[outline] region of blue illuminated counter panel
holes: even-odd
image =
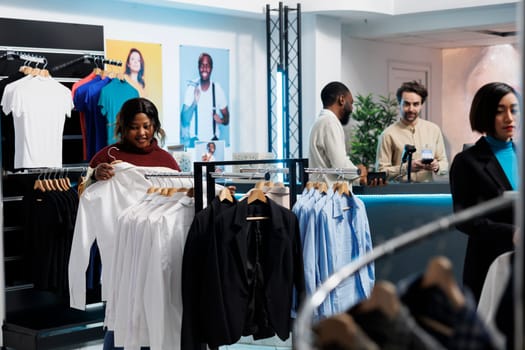
[[[448,183],[428,183],[422,184],[406,183],[404,184],[390,184],[379,187],[354,187],[353,193],[365,202],[374,246],[396,236],[434,220],[452,214],[453,210],[451,197]],[[408,247],[403,248],[386,257],[376,261],[376,279],[388,280],[395,283],[404,278],[424,271],[429,258],[436,255],[443,255],[448,257],[453,263],[456,278],[460,284],[467,239],[466,235],[453,228],[448,231],[435,234],[434,236]]]

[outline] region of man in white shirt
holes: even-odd
[[[313,168],[333,168],[358,169],[350,160],[346,152],[344,131],[343,126],[349,122],[351,114],[353,110],[353,97],[349,89],[342,82],[330,82],[321,90],[321,99],[323,104],[323,108],[319,116],[311,129],[309,143],[309,166]],[[323,174],[324,179],[329,185],[338,180],[338,174]]]

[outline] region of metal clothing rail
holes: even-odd
[[[344,266],[329,277],[309,298],[305,300],[301,306],[296,320],[294,326],[293,339],[294,347],[298,350],[313,350],[312,317],[314,310],[320,306],[332,290],[333,290],[343,281],[368,264],[386,255],[394,252],[401,248],[407,247],[431,236],[436,233],[445,231],[451,227],[468,220],[483,214],[512,205],[516,199],[515,193],[506,193],[502,196],[466,209],[460,212],[452,214],[436,220],[391,239],[376,247],[371,251],[359,257],[350,263]]]
[[[288,174],[290,169],[286,168],[241,168],[238,170],[242,173],[256,173],[261,174],[272,173],[270,174],[279,173]]]
[[[45,174],[59,172],[85,172],[89,169],[88,168],[87,166],[74,166],[70,167],[59,167],[39,168],[35,168],[25,169],[27,170],[27,174]],[[24,174],[23,172],[21,173],[15,173],[12,175],[20,174]]]
[[[194,172],[195,181],[194,185],[195,195],[195,209],[196,213],[203,209],[203,175],[205,175],[206,183],[207,202],[210,203],[215,196],[215,179],[214,177],[216,166],[240,165],[263,164],[284,164],[289,170],[287,175],[290,192],[290,208],[295,204],[299,186],[303,186],[305,182],[305,174],[304,170],[308,165],[308,159],[304,158],[296,159],[272,159],[250,160],[228,161],[200,162],[194,162]],[[203,167],[205,170],[203,173]]]
[[[148,179],[152,177],[168,177],[189,178],[193,178],[195,173],[191,172],[159,172],[157,173],[148,173],[144,174],[144,178]]]
[[[81,62],[86,63],[94,63],[95,65],[102,64],[107,64],[117,66],[122,66],[122,61],[118,60],[108,59],[101,55],[86,54],[71,60],[58,65],[50,69],[53,72],[55,72]]]
[[[332,174],[341,176],[341,179],[354,180],[360,177],[361,172],[360,169],[348,168],[306,168],[304,169],[306,174]],[[345,175],[350,175],[350,177],[345,177]]]
[[[4,59],[9,60],[17,59],[29,62],[39,63],[44,64],[48,62],[44,56],[25,52],[13,51],[6,51],[5,53],[0,55],[0,59]]]
[[[214,178],[232,178],[245,179],[252,180],[250,179],[256,180],[265,179],[265,173],[259,172],[241,172],[237,173],[233,172],[223,172],[219,173],[215,172],[212,172],[211,175]]]

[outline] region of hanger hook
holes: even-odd
[[[120,150],[115,146],[113,146],[108,149],[107,154],[109,158],[112,158],[112,162],[116,160],[117,160],[117,158],[111,154],[111,150],[114,149],[118,151]]]

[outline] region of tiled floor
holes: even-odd
[[[291,350],[291,340],[289,339],[284,342],[281,341],[276,337],[255,341],[250,337],[242,337],[238,343],[232,345],[224,346],[220,347],[220,350]],[[103,340],[97,341],[91,342],[82,346],[70,349],[56,349],[59,350],[103,350]]]
[[[79,347],[71,348],[66,350],[102,350],[103,348],[103,340],[98,340],[100,341],[95,341],[87,343]],[[56,349],[59,350],[63,350],[61,349]],[[65,350],[67,349],[62,349]]]

